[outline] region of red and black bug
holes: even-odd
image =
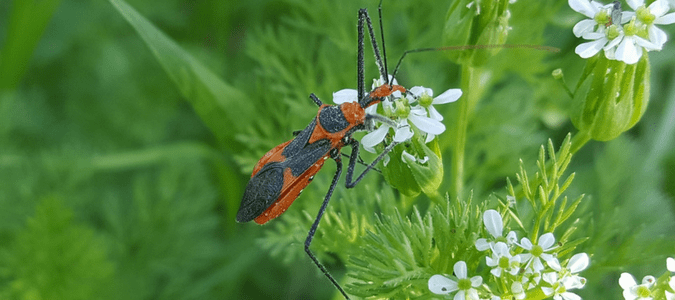
[[[237,222],[247,222],[253,220],[259,224],[263,224],[285,212],[322,167],[328,157],[336,161],[337,169],[322,205],[305,241],[305,251],[316,265],[348,300],[347,294],[321,263],[316,258],[310,250],[310,245],[318,225],[336,186],[342,171],[341,148],[349,145],[352,149],[346,175],[346,188],[353,188],[397,143],[392,143],[354,180],[354,169],[359,153],[359,142],[351,137],[354,132],[367,129],[374,119],[392,124],[394,122],[382,116],[366,114],[365,109],[382,101],[396,91],[407,93],[404,87],[387,82],[368,93],[365,92],[364,69],[364,24],[368,26],[372,45],[381,78],[388,78],[384,45],[384,36],[382,32],[382,53],[384,57],[384,63],[374,34],[370,17],[366,9],[360,9],[358,15],[358,59],[357,64],[358,102],[348,102],[337,105],[327,105],[312,93],[310,97],[319,107],[317,115],[304,130],[300,131],[293,139],[274,148],[264,155],[254,167],[251,178],[246,187],[240,207],[236,217]],[[382,27],[380,3],[380,26]]]

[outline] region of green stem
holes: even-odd
[[[587,143],[590,139],[591,138],[588,132],[589,131],[579,131],[572,139],[570,150],[571,153],[574,154]]]
[[[476,76],[475,69],[465,63],[462,67],[461,89],[463,93],[463,99],[458,100],[458,109],[454,136],[455,140],[452,156],[452,179],[453,183],[451,192],[452,198],[457,198],[462,196],[464,185],[464,167],[467,125],[469,120],[469,109],[474,100],[473,98],[479,93],[472,91],[472,86]]]

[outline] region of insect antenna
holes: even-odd
[[[386,52],[385,47],[385,42],[383,25],[382,16],[382,1],[384,0],[380,0],[380,2],[378,6],[378,11],[379,21],[381,36],[381,42],[382,54],[384,61],[383,66],[384,64],[384,75],[383,79],[384,79],[386,84],[391,85],[393,81],[393,76],[390,83],[390,81],[388,77],[389,73],[388,72],[388,68]],[[379,62],[380,65],[383,62]]]
[[[394,79],[404,58],[410,53],[428,52],[437,51],[459,50],[478,49],[490,49],[497,48],[520,49],[530,49],[553,52],[556,53],[560,51],[560,49],[555,47],[547,46],[534,45],[524,44],[506,44],[502,45],[476,45],[454,46],[449,46],[429,48],[421,48],[408,50],[403,53],[396,66],[392,75]]]

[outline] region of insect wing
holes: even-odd
[[[282,187],[281,192],[276,201],[257,217],[255,218],[255,222],[259,224],[263,224],[285,212],[287,209],[300,194],[313,178],[316,173],[321,169],[325,161],[324,159],[320,159],[308,169],[298,177],[293,177],[290,168],[286,168],[284,172],[284,183],[288,183]]]
[[[278,216],[287,209],[322,166],[332,147],[329,140],[323,139],[309,143],[309,139],[316,126],[316,119],[314,119],[296,138],[272,149],[256,164],[251,179],[247,185],[244,194],[236,219],[239,222],[247,222],[255,219],[256,223],[262,224]]]

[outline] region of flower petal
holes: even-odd
[[[555,272],[550,272],[542,274],[542,279],[546,282],[550,284],[553,284],[557,282],[557,273]]]
[[[538,245],[542,247],[544,250],[545,251],[555,244],[555,238],[553,234],[551,233],[547,233],[543,235],[542,235],[539,240]]]
[[[569,292],[562,292],[564,293],[560,294],[564,300],[580,300],[583,299],[579,296],[573,293]]]
[[[424,116],[420,116],[413,113],[411,113],[408,118],[417,128],[425,132],[430,133],[435,135],[439,135],[445,131],[445,126],[439,121]]]
[[[554,291],[553,288],[547,287],[541,287],[542,291],[546,296],[550,296],[552,295]]]
[[[547,260],[547,264],[553,269],[559,272],[560,272],[562,268],[561,267],[557,258],[553,257],[549,260]]]
[[[571,8],[576,11],[592,19],[598,11],[597,7],[596,7],[586,0],[568,0],[568,3]]]
[[[578,253],[580,254],[575,254],[569,261],[567,266],[571,273],[578,273],[587,268],[589,264],[589,256],[585,253]]]
[[[475,243],[475,247],[480,251],[484,251],[490,248],[490,245],[485,238],[479,238],[481,239],[477,239]]]
[[[480,276],[475,276],[471,278],[470,279],[472,287],[477,287],[481,285],[483,280],[484,279]]]
[[[624,36],[622,32],[619,36],[611,40],[603,49],[606,51],[617,46],[622,40]]]
[[[544,270],[544,266],[540,258],[536,257],[532,260],[532,269],[536,272],[540,272],[540,271]]]
[[[457,290],[458,290],[458,286],[456,282],[441,275],[434,275],[428,280],[428,285],[429,289],[432,293],[444,295],[444,294],[448,294]]]
[[[584,33],[588,32],[592,32],[594,28],[597,23],[594,20],[590,19],[584,19],[576,24],[573,28],[573,32],[576,37],[581,37]]]
[[[441,121],[443,120],[443,116],[435,109],[433,105],[430,105],[428,108],[430,118],[431,118],[435,120]]]
[[[533,246],[532,242],[527,238],[525,238],[525,237],[521,239],[521,247],[527,250],[531,250]]]
[[[654,21],[654,24],[664,25],[671,24],[675,23],[675,13],[670,13],[658,18]]]
[[[374,153],[373,147],[382,142],[388,131],[390,127],[384,124],[377,129],[367,134],[361,139],[361,143],[367,151]]]
[[[671,272],[675,272],[675,259],[671,257],[668,257],[667,260],[667,269]]]
[[[468,289],[470,290],[466,291],[467,295],[465,296],[469,299],[474,300],[478,300],[480,299],[478,294],[476,290],[474,289]]]
[[[456,101],[461,97],[462,93],[461,89],[449,89],[433,99],[432,104],[443,104]]]
[[[607,41],[602,39],[598,39],[598,40],[590,42],[579,44],[575,49],[575,53],[579,55],[580,57],[584,58],[588,58],[593,56],[597,54],[604,46]]]
[[[659,50],[660,50],[667,40],[667,36],[665,32],[659,28],[655,26],[651,25],[653,26],[649,26],[649,41],[653,44],[659,48]]]
[[[432,89],[421,86],[416,86],[408,90],[416,97],[420,97],[424,94],[426,93],[429,96],[433,97],[433,91]]]
[[[502,236],[503,227],[503,223],[501,215],[495,210],[490,209],[484,212],[483,219],[486,230],[494,237],[497,238]]]
[[[631,274],[627,273],[623,272],[620,277],[619,282],[620,287],[626,290],[630,289],[632,287],[637,285],[637,284],[634,278]]]
[[[358,91],[353,89],[344,89],[333,93],[333,102],[336,104],[340,104],[348,102],[354,102],[358,101]]]
[[[427,134],[427,135],[425,139],[425,144],[426,144],[430,142],[434,139],[436,135],[428,133]]]
[[[407,124],[398,128],[397,128],[393,139],[395,142],[400,143],[409,140],[413,135],[414,134],[407,123],[405,123]]]
[[[466,279],[467,277],[467,266],[465,262],[463,261],[459,261],[454,264],[453,269],[455,276],[457,276],[458,279]]]
[[[626,36],[623,40],[618,46],[615,52],[616,59],[623,61],[628,64],[633,64],[638,61],[642,54],[642,49],[638,49],[633,41],[634,36]]]
[[[620,24],[623,24],[628,22],[635,16],[635,12],[629,11],[625,12],[622,12],[621,20]]]
[[[652,14],[658,18],[668,12],[669,8],[669,3],[665,0],[657,0],[648,6],[648,8],[651,13]]]
[[[627,4],[634,10],[638,10],[636,9],[643,5],[644,5],[644,0],[626,0]]]
[[[505,243],[501,242],[497,242],[495,245],[493,250],[496,255],[499,256],[504,256],[509,257],[511,256],[509,252],[508,246]]]
[[[637,45],[645,48],[648,51],[652,51],[657,50],[655,51],[660,51],[662,45],[656,45],[653,43],[649,41],[638,36],[633,37]],[[643,50],[638,47],[639,51]]]

